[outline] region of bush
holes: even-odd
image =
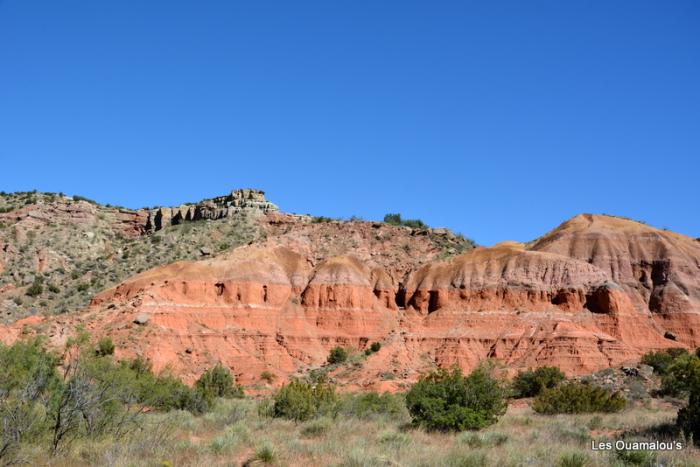
[[[341,401],[339,410],[342,414],[363,419],[371,418],[377,416],[385,415],[394,417],[400,415],[405,409],[405,401],[401,395],[395,395],[388,393],[367,392],[362,394],[346,395]]]
[[[397,213],[389,213],[384,216],[384,222],[390,225],[401,226],[405,226],[418,229],[425,229],[429,226],[419,219],[402,219],[401,214]]]
[[[626,401],[624,397],[619,394],[597,386],[578,382],[570,382],[562,384],[550,389],[546,389],[537,396],[533,403],[533,410],[539,413],[547,414],[570,413],[613,412],[621,411],[625,407]]]
[[[679,410],[677,418],[677,425],[687,437],[692,436],[693,441],[696,446],[700,446],[700,373],[695,372],[691,377],[688,385],[690,389],[689,401],[687,406]]]
[[[242,388],[235,384],[230,372],[219,363],[216,366],[202,374],[195,384],[195,388],[201,393],[207,401],[211,402],[216,397],[243,397],[244,395]]]
[[[513,397],[518,398],[533,397],[538,395],[545,389],[553,388],[566,379],[564,374],[557,367],[541,367],[534,370],[530,370],[523,372],[519,372],[513,381],[512,387],[513,391]]]
[[[406,405],[415,425],[431,430],[448,430],[461,431],[469,429],[479,429],[495,423],[506,409],[505,391],[501,382],[492,377],[487,368],[481,366],[465,377],[459,368],[454,368],[450,371],[444,369],[440,369],[421,378],[409,391],[406,396]]]
[[[341,347],[334,347],[330,352],[329,356],[327,360],[329,364],[337,364],[345,362],[348,358],[348,354],[347,350]]]
[[[375,353],[379,351],[381,348],[381,343],[377,342],[373,342],[370,347],[370,350]]]
[[[675,359],[688,354],[688,350],[681,348],[676,348],[653,352],[649,352],[643,355],[641,359],[641,363],[651,366],[657,374],[662,376],[667,374],[669,368]]]
[[[39,295],[43,292],[43,287],[40,283],[35,281],[27,290],[25,294],[31,297],[35,297]]]
[[[102,356],[113,355],[115,348],[113,341],[109,338],[102,338],[98,343],[95,352],[96,356]]]
[[[337,410],[337,397],[334,387],[326,383],[311,384],[295,379],[288,384],[279,389],[274,397],[274,404],[272,408],[272,416],[279,417],[297,421],[305,421],[321,415],[332,414]]]
[[[694,355],[687,354],[676,358],[668,367],[662,377],[659,394],[676,397],[681,397],[686,395],[691,391],[693,382],[700,373],[700,359]]]

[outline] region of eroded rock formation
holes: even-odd
[[[398,389],[432,367],[456,364],[467,370],[491,357],[513,370],[544,365],[558,366],[570,374],[582,374],[636,360],[648,350],[682,346],[695,349],[700,343],[700,244],[693,239],[631,221],[607,216],[577,216],[532,244],[504,243],[491,248],[480,248],[414,268],[398,281],[395,263],[375,261],[371,251],[326,256],[308,237],[282,235],[203,260],[180,262],[149,270],[95,296],[89,308],[81,313],[51,318],[41,323],[20,323],[48,335],[53,345],[62,345],[80,323],[97,336],[108,335],[115,341],[118,356],[141,355],[151,360],[156,370],[169,367],[190,382],[218,360],[229,367],[243,384],[257,383],[263,370],[277,374],[279,384],[291,376],[324,364],[330,349],[338,345],[362,351],[375,341],[382,344],[381,351],[366,358],[362,364],[339,369],[333,377],[352,388]],[[0,337],[8,341],[20,334],[17,325],[3,330]]]
[[[266,214],[278,211],[278,207],[265,199],[264,191],[253,189],[238,189],[233,191],[228,195],[201,201],[196,204],[187,204],[176,207],[161,207],[156,209],[148,210],[144,228],[146,232],[158,231],[164,228],[186,222],[202,220],[214,220],[226,218],[245,211],[252,214]]]

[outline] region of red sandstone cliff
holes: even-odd
[[[333,376],[353,387],[396,388],[433,366],[459,365],[467,370],[487,358],[497,359],[512,369],[554,364],[571,374],[590,372],[639,358],[647,350],[675,346],[695,347],[700,344],[700,244],[690,238],[613,217],[584,215],[575,217],[531,245],[508,243],[489,248],[479,248],[443,261],[434,261],[407,274],[400,285],[392,271],[348,253],[320,259],[313,244],[294,250],[295,241],[284,247],[283,238],[239,248],[209,260],[176,263],[148,271],[96,296],[88,309],[81,313],[53,318],[34,326],[59,346],[80,323],[94,334],[111,336],[121,356],[143,355],[152,361],[156,370],[169,367],[190,381],[218,360],[228,366],[243,384],[259,382],[262,370],[278,374],[278,384],[288,376],[324,363],[331,347],[340,345],[362,350],[375,341],[383,343],[381,351],[368,357],[362,364],[337,370]],[[17,334],[17,326],[5,330],[6,340]]]

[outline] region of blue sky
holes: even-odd
[[[621,214],[700,237],[700,3],[695,1],[344,1],[146,1],[0,0],[0,190],[60,191],[132,207],[175,204],[220,194],[236,187],[260,187],[286,211],[330,216],[381,219],[387,211],[457,230],[483,244],[532,239],[580,211]]]

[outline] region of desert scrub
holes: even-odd
[[[322,415],[333,414],[337,411],[338,398],[334,387],[327,383],[321,382],[314,384],[295,379],[288,384],[279,389],[274,396],[274,403],[271,410],[273,416],[292,420],[297,422],[309,420]]]
[[[554,387],[565,380],[565,376],[558,367],[541,367],[534,370],[522,371],[517,374],[512,383],[513,397],[520,398],[532,397],[536,396],[545,389],[549,389]]]
[[[604,388],[589,384],[577,382],[569,382],[541,392],[533,402],[533,410],[541,414],[608,412],[617,412],[623,410],[626,404],[625,398],[617,392],[612,392]]]
[[[344,348],[339,346],[333,348],[330,352],[327,360],[329,364],[339,364],[345,362],[348,358],[348,351]]]
[[[641,359],[641,363],[651,366],[654,370],[654,372],[662,376],[667,374],[670,367],[677,358],[689,355],[688,352],[685,348],[673,348],[654,352],[654,351],[644,354]]]
[[[212,368],[204,372],[196,382],[195,387],[210,404],[214,398],[219,397],[230,398],[235,397],[239,398],[244,397],[243,388],[235,384],[229,370],[225,368],[219,363]]]
[[[506,412],[506,391],[502,382],[492,376],[489,368],[481,366],[465,377],[457,366],[451,370],[440,369],[422,377],[406,394],[406,405],[415,425],[431,430],[450,431],[459,431],[484,428],[494,423]]]
[[[339,406],[339,414],[346,416],[352,416],[361,419],[368,419],[383,416],[393,419],[405,419],[406,411],[404,396],[400,394],[394,394],[386,393],[380,394],[376,392],[368,392],[357,394],[347,394],[342,397]]]

